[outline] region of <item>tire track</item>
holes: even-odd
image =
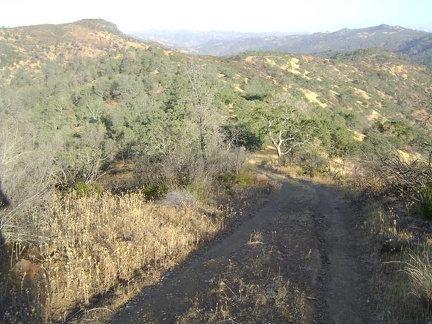
[[[284,242],[278,242],[289,249],[290,258],[285,261],[285,268],[299,284],[305,288],[309,295],[307,299],[309,316],[315,323],[369,323],[371,315],[367,282],[369,273],[361,259],[362,245],[359,243],[361,239],[357,232],[355,217],[348,204],[337,191],[327,186],[314,184],[306,181],[287,180],[279,178],[282,183],[282,189],[251,218],[245,221],[229,236],[219,241],[214,242],[214,245],[196,255],[158,284],[145,288],[142,293],[113,317],[112,323],[175,323],[176,317],[183,314],[193,306],[193,298],[207,289],[211,281],[222,274],[233,256],[242,255],[252,232],[259,230],[267,233],[275,229],[283,232]]]

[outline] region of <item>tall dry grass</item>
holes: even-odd
[[[416,252],[412,251],[408,254],[407,259],[408,259],[405,263],[404,270],[408,275],[411,285],[411,293],[418,298],[430,309],[432,305],[432,275],[431,250],[429,245],[421,252]]]
[[[45,314],[39,316],[46,322],[63,321],[75,310],[85,307],[120,284],[126,284],[139,274],[150,275],[161,273],[185,259],[188,254],[203,242],[213,237],[223,226],[223,210],[210,206],[204,206],[192,199],[187,200],[182,204],[174,206],[167,204],[163,206],[145,200],[141,193],[130,193],[118,196],[108,193],[100,195],[96,194],[80,197],[73,193],[65,196],[57,196],[50,206],[46,206],[47,221],[41,224],[40,231],[46,239],[40,242],[38,255],[36,263],[38,268],[39,276],[45,278],[37,288],[44,291],[34,303],[40,305],[39,309]],[[22,281],[28,275],[25,271],[20,273]],[[9,319],[14,317],[10,310]]]

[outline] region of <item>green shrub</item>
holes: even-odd
[[[250,124],[243,123],[239,123],[241,124],[226,125],[221,128],[224,132],[225,140],[227,142],[231,142],[234,146],[239,147],[243,147],[247,150],[252,152],[257,151],[262,148],[264,141],[262,135],[255,133]]]
[[[99,184],[95,184],[79,182],[75,187],[74,190],[77,196],[80,197],[87,197],[92,193],[98,194],[102,194],[105,190],[103,186]]]
[[[145,198],[150,200],[160,198],[163,194],[167,193],[168,189],[167,186],[163,185],[153,184],[153,183],[146,186],[142,189],[142,193],[145,197]]]
[[[256,172],[254,167],[255,166],[249,163],[245,163],[238,174],[236,175],[235,179],[235,183],[239,185],[245,185],[243,186],[252,185],[255,181],[255,176]]]
[[[254,177],[252,173],[248,172],[241,171],[237,176],[236,181],[237,184],[242,185],[250,185],[254,183]]]
[[[188,192],[192,193],[194,197],[198,199],[198,201],[205,203],[210,203],[212,202],[214,197],[213,192],[213,183],[210,179],[203,177],[202,179],[194,181],[187,186],[186,188]]]
[[[301,176],[310,175],[308,176],[313,177],[315,174],[314,170],[313,170],[308,166],[302,166],[296,171],[297,176]]]
[[[420,207],[420,211],[422,216],[427,219],[432,219],[432,186],[429,186],[420,191],[419,197],[420,195],[420,204],[419,202]]]
[[[87,197],[92,192],[92,188],[91,184],[87,183],[78,183],[75,187],[75,193],[76,193],[78,197]]]
[[[222,172],[224,173],[220,173],[216,178],[220,183],[225,185],[229,185],[233,183],[235,178],[234,174],[227,172]]]

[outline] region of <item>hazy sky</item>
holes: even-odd
[[[281,31],[290,33],[335,31],[344,28],[357,28],[373,26],[381,24],[398,25],[404,27],[432,31],[432,0],[270,0],[119,0],[115,1],[109,0],[3,0],[0,7],[0,25],[9,27],[47,23],[65,23],[87,18],[102,18],[116,24],[125,33],[150,29],[254,31]]]

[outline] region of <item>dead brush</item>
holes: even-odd
[[[186,256],[202,242],[208,240],[223,227],[221,211],[214,208],[211,213],[211,217],[191,205],[178,206],[174,208],[166,206],[159,206],[146,201],[140,193],[130,193],[119,196],[107,193],[101,195],[93,195],[78,197],[74,194],[56,198],[50,207],[48,220],[42,230],[50,239],[41,243],[40,250],[41,259],[39,266],[45,270],[48,278],[47,307],[50,311],[49,317],[51,321],[65,321],[72,310],[87,307],[120,284],[129,282],[139,273],[144,276],[166,270],[184,260]]]

